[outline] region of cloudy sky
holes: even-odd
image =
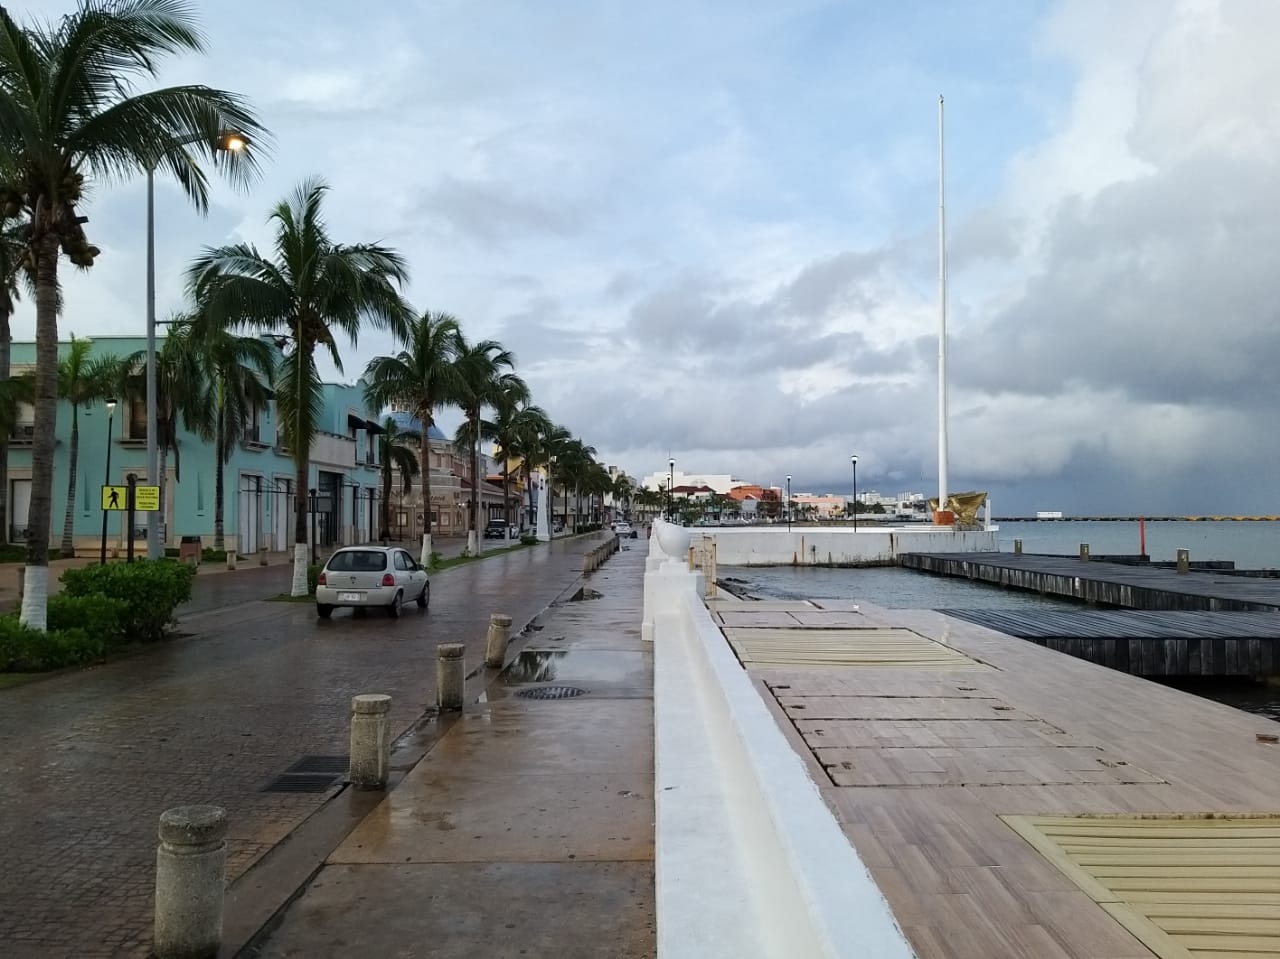
[[[181,270],[199,248],[236,239],[264,242],[266,210],[309,173],[330,182],[329,227],[339,241],[385,240],[410,257],[414,306],[457,314],[472,337],[496,337],[513,350],[539,404],[611,462],[638,476],[676,466],[776,486],[791,472],[794,491],[849,491],[849,454],[858,453],[860,489],[937,491],[937,95],[946,95],[950,283],[951,489],[989,489],[1000,515],[1051,509],[1091,513],[1278,513],[1280,110],[1275,109],[1280,3],[1269,0],[923,0],[892,4],[841,0],[489,0],[307,0],[210,0],[201,7],[210,55],[172,64],[164,82],[205,82],[248,95],[277,138],[263,180],[247,195],[221,186],[204,220],[166,183],[158,192],[159,312],[181,307]],[[82,335],[143,332],[144,188],[137,182],[100,185],[92,198],[90,236],[104,251],[91,275],[71,278],[62,329]],[[372,331],[344,352],[346,381],[393,344]],[[10,3],[18,18],[59,16],[70,2]],[[16,317],[17,338],[32,336],[31,313]]]

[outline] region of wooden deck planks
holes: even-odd
[[[851,762],[844,785],[824,785],[821,792],[883,891],[921,959],[1151,959],[1151,951],[1000,817],[1230,812],[1280,815],[1280,747],[1258,743],[1254,733],[1276,731],[1272,722],[931,611],[891,610],[860,604],[867,625],[907,628],[992,668],[922,673],[900,668],[748,667],[772,692],[784,720],[827,768]],[[1125,763],[1093,781],[1088,761],[1099,756]],[[1205,869],[1212,869],[1213,848],[1190,847]],[[1087,774],[1067,783],[1054,778],[1080,764]],[[1211,955],[1222,944],[1209,938],[1201,955]],[[1205,904],[1230,907],[1230,899],[1209,899]],[[1280,873],[1277,869],[1275,901],[1280,906]]]
[[[1099,604],[1140,609],[1177,610],[1280,610],[1280,579],[1236,577],[1210,572],[1179,573],[1174,570],[1085,560],[1071,557],[999,553],[969,553],[943,554],[909,553],[898,558],[903,567],[943,575],[972,579],[1012,588],[1077,599]]]

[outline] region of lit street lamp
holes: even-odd
[[[674,458],[669,458],[669,480],[667,488],[667,521],[673,521],[673,506],[672,491],[674,484]]]
[[[857,532],[857,508],[858,504],[857,493],[857,481],[856,476],[857,456],[852,454],[850,458],[853,471],[853,499],[852,503],[854,531]]]
[[[786,511],[788,533],[791,529],[791,485],[792,477],[789,473],[786,477],[787,490]]]
[[[106,464],[104,480],[104,485],[111,485],[110,474],[111,448],[113,437],[113,416],[117,402],[115,398],[108,398],[105,402],[108,414],[108,427],[106,439]],[[100,560],[100,565],[106,565],[106,553],[108,518],[108,510],[103,509]]]
[[[146,327],[146,457],[148,482],[163,487],[165,481],[159,476],[158,433],[157,419],[158,397],[156,373],[155,259],[154,181],[156,167],[164,156],[157,156],[147,168]],[[147,529],[147,558],[154,560],[162,557],[163,547],[160,534],[164,515],[149,518]],[[247,138],[238,133],[226,132],[212,146],[214,150],[238,155],[244,152],[249,145]],[[193,144],[208,142],[205,136],[194,136],[168,143],[167,149],[171,150]]]

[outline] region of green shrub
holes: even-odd
[[[216,550],[206,546],[202,551],[202,562],[218,563],[226,561],[227,555],[226,550]]]
[[[191,566],[171,562],[142,560],[131,564],[121,563],[88,566],[65,571],[61,577],[67,596],[80,597],[95,595],[112,597],[125,603],[119,624],[126,641],[154,642],[163,639],[166,628],[171,624],[177,607],[190,599],[195,571]]]
[[[538,541],[536,534],[530,534],[526,533],[521,536],[520,539],[521,544],[528,546],[529,545],[535,545]]]
[[[81,630],[105,651],[123,644],[127,639],[122,623],[127,607],[126,601],[111,596],[96,594],[77,596],[61,593],[48,597],[47,627],[50,632],[61,632]]]
[[[319,575],[323,568],[323,564],[310,564],[307,569],[307,584],[308,594],[313,595],[316,593]]]
[[[22,625],[15,616],[0,617],[0,672],[38,672],[80,664],[101,657],[103,650],[102,645],[81,629],[45,632],[30,629]]]

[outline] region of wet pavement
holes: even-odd
[[[323,868],[252,954],[269,959],[333,956],[350,952],[385,957],[472,959],[513,956],[548,959],[647,958],[655,955],[652,651],[640,641],[644,553],[634,549],[616,554],[588,580],[599,599],[556,604],[499,677],[494,670],[483,694],[329,856]],[[536,698],[550,690],[560,690],[559,698]]]
[[[436,723],[428,717],[435,702],[435,648],[441,642],[464,642],[468,669],[481,662],[489,613],[507,612],[519,629],[578,583],[582,555],[595,541],[577,538],[488,558],[434,574],[431,610],[406,609],[402,619],[342,613],[320,622],[310,604],[256,601],[280,590],[272,577],[290,575],[286,565],[198,578],[205,608],[188,608],[181,622],[190,636],[93,669],[63,673],[0,692],[0,820],[8,826],[0,855],[0,951],[6,958],[144,956],[149,952],[157,818],[170,805],[210,802],[226,807],[230,823],[228,877],[235,880],[342,791],[341,775],[318,793],[261,791],[304,757],[343,757],[348,750],[350,697],[361,692],[390,693],[393,734],[414,730],[428,741]],[[294,889],[262,888],[255,898],[284,902]]]

